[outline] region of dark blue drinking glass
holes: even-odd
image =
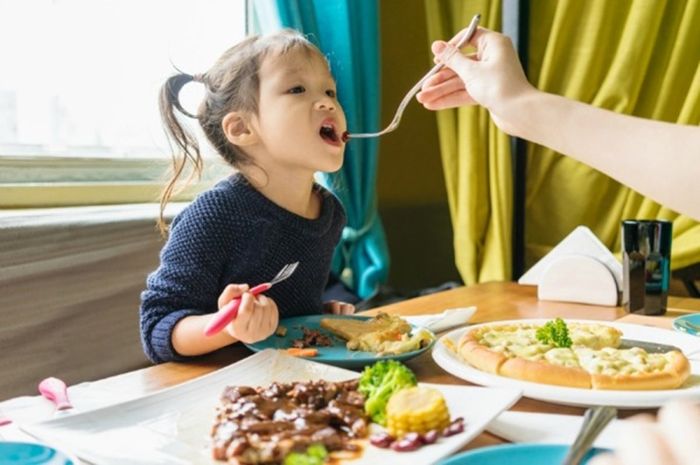
[[[648,315],[662,315],[666,311],[668,292],[671,274],[670,269],[672,229],[672,222],[664,220],[623,220],[622,225],[623,290],[623,303],[627,312]]]

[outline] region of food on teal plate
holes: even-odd
[[[429,331],[423,328],[419,328],[412,332],[412,326],[405,320],[395,315],[389,315],[385,313],[380,313],[368,320],[354,318],[323,318],[320,323],[321,327],[346,340],[346,347],[350,350],[356,350],[368,352],[374,352],[380,355],[393,354],[401,354],[418,350],[431,344],[435,336]]]

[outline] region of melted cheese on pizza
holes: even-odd
[[[551,345],[540,342],[536,337],[537,325],[526,324],[520,325],[504,325],[487,327],[477,333],[479,343],[510,358],[518,357],[534,361],[545,361],[557,365],[575,368],[581,368],[592,374],[616,375],[620,374],[629,375],[664,371],[670,362],[668,354],[650,354],[640,348],[621,350],[616,348],[620,345],[621,332],[614,328],[602,325],[579,323],[568,323],[572,344],[572,348],[556,348]]]

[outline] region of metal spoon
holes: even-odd
[[[609,406],[596,406],[589,409],[585,412],[583,424],[574,442],[561,465],[579,465],[583,457],[588,451],[597,437],[617,414],[617,409]]]
[[[380,132],[368,133],[347,133],[347,138],[367,138],[378,137],[393,131],[399,126],[399,122],[406,107],[422,87],[426,80],[433,76],[443,68],[445,64],[438,63],[410,89],[401,102],[396,112],[390,125]],[[455,46],[459,49],[467,43],[475,33],[481,16],[480,14],[476,14],[472,19],[467,29],[457,42]]]

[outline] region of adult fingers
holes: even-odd
[[[438,110],[461,107],[465,105],[474,105],[478,103],[471,97],[467,91],[463,89],[464,90],[457,91],[450,94],[439,97],[429,101],[420,101],[426,109],[433,110]]]
[[[498,34],[493,31],[479,26],[474,33],[467,43],[473,46],[479,46],[479,41],[489,34]],[[450,44],[456,46],[459,42],[461,38],[468,30],[468,26],[460,31],[451,38],[448,42]]]
[[[586,465],[624,465],[617,457],[612,454],[608,453],[603,453],[605,454],[600,454],[591,459]]]
[[[443,67],[442,69],[432,76],[427,79],[422,85],[421,89],[431,88],[445,81],[452,79],[460,79],[452,69]]]
[[[441,41],[437,41],[432,44],[432,50],[439,62],[452,69],[458,74],[465,73],[470,73],[476,65],[475,61],[468,58],[463,55],[458,48],[451,44]]]
[[[678,401],[666,405],[659,412],[659,425],[663,435],[671,450],[674,457],[679,465],[686,465],[697,464],[700,456],[700,448],[698,441],[700,438],[700,405],[692,403],[688,401]]]
[[[246,284],[228,284],[224,289],[220,295],[218,299],[218,307],[219,309],[248,290],[249,286]]]
[[[623,439],[618,442],[616,449],[616,454],[623,464],[638,465],[679,465],[674,459],[669,447],[660,431],[659,426],[655,423],[651,423],[635,421],[631,422],[624,422],[624,434]]]
[[[416,98],[421,103],[426,103],[455,92],[466,91],[464,83],[458,76],[454,76],[453,78],[430,87],[425,88],[417,94]]]

